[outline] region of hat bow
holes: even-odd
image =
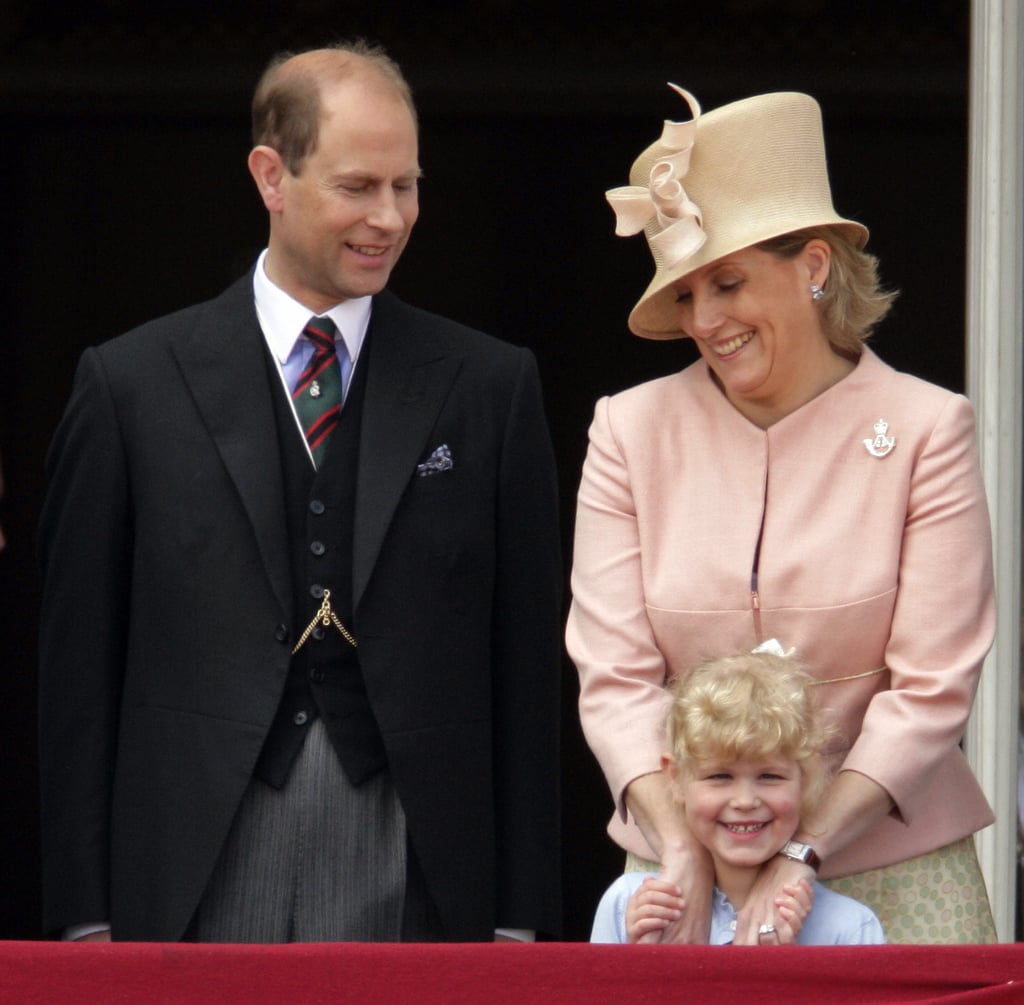
[[[606,197],[616,215],[616,235],[631,236],[640,232],[655,217],[660,231],[649,238],[650,247],[659,254],[666,268],[670,268],[696,253],[708,238],[702,227],[701,210],[688,197],[681,180],[688,174],[698,119],[701,113],[700,105],[691,93],[670,82],[670,87],[686,100],[693,118],[686,122],[664,121],[661,143],[667,150],[666,155],[656,160],[650,171],[648,185],[631,185],[608,190]]]

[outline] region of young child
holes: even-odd
[[[776,855],[797,830],[801,815],[819,798],[826,780],[822,753],[826,736],[815,712],[810,679],[791,656],[783,655],[780,647],[767,644],[754,652],[707,661],[671,684],[672,702],[667,721],[667,738],[671,753],[663,755],[662,764],[692,835],[709,851],[716,871],[709,944],[731,944],[737,916],[763,864]],[[762,943],[812,945],[885,943],[880,921],[866,906],[815,883],[800,882],[778,903],[779,923],[763,926]],[[650,873],[632,872],[619,877],[605,893],[597,910],[590,941],[604,943],[636,942],[645,935],[665,927],[678,917],[683,902],[675,885]]]

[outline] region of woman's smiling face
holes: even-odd
[[[836,358],[821,327],[818,310],[811,296],[811,284],[825,285],[831,251],[824,241],[812,240],[793,258],[784,258],[754,246],[730,254],[686,275],[674,284],[682,331],[694,340],[732,405],[757,422],[763,414],[775,421],[805,402],[833,381],[828,378]]]

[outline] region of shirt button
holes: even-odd
[[[293,715],[293,722],[297,725],[303,725],[307,722],[308,718],[307,712],[300,710]]]
[[[312,554],[319,557],[325,555],[326,548],[322,541],[314,540],[310,545],[310,550]]]
[[[320,669],[314,668],[309,671],[310,678],[315,682],[322,682],[325,678],[325,673]]]
[[[288,641],[288,630],[286,626],[282,624],[280,624],[275,627],[274,634],[275,639],[279,642],[284,643]]]
[[[317,600],[321,600],[324,595],[324,587],[319,583],[311,585],[309,593],[310,592],[311,597]]]
[[[323,639],[326,634],[325,630],[322,626],[318,624],[312,631],[312,637],[318,641]]]
[[[312,513],[316,515],[322,515],[325,511],[326,508],[324,503],[319,500],[315,499],[310,501],[309,508]]]

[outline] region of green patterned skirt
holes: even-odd
[[[890,866],[823,881],[823,885],[866,904],[880,919],[888,941],[892,944],[980,944],[998,942],[983,875],[978,862],[973,836],[969,836],[942,848]]]

